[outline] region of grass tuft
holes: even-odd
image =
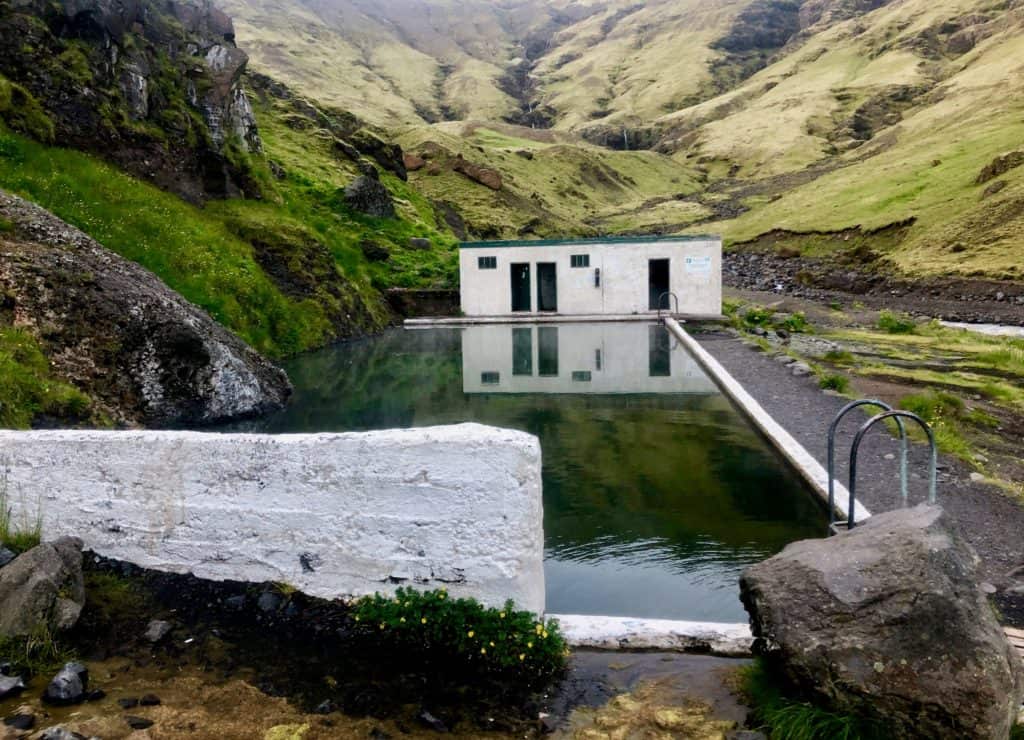
[[[840,393],[846,393],[849,387],[849,379],[845,376],[837,374],[827,374],[820,377],[819,382],[819,386],[823,389],[836,391]]]
[[[880,314],[877,324],[878,328],[883,330],[891,334],[911,334],[916,333],[917,327],[915,323],[909,316],[897,314],[887,310],[883,310]]]

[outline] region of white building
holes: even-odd
[[[692,394],[718,394],[718,389],[693,358],[660,323],[630,322],[489,324],[469,326],[462,330],[463,389],[465,393],[621,394],[679,393]]]
[[[461,310],[468,317],[494,317],[542,314],[573,316],[596,315],[629,315],[655,313],[659,307],[694,317],[718,317],[721,312],[721,264],[722,246],[720,236],[676,236],[668,237],[623,237],[579,240],[470,242],[460,245]]]

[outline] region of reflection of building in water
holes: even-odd
[[[484,325],[466,327],[462,334],[463,391],[467,393],[586,393],[603,394],[626,393],[718,393],[717,388],[685,350],[679,346],[664,326],[639,322],[608,322],[603,323]]]

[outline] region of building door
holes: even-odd
[[[544,311],[557,312],[557,294],[556,263],[537,263],[537,282],[538,302],[537,300],[538,311]]]
[[[649,310],[669,309],[669,296],[665,295],[669,290],[669,259],[651,259],[649,263]]]
[[[511,308],[513,312],[531,311],[531,292],[530,267],[529,263],[512,263],[511,268]]]

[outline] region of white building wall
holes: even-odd
[[[632,322],[615,322],[555,324],[497,324],[469,326],[462,330],[463,389],[465,393],[571,393],[575,394],[674,393],[715,394],[719,391],[690,354],[678,346],[678,342],[662,325]],[[553,376],[540,376],[539,331],[558,331],[558,373]],[[516,330],[530,332],[532,374],[513,375],[513,334]],[[651,329],[665,334],[670,347],[667,365],[668,375],[652,375],[650,361]],[[574,379],[573,372],[590,372],[589,380]],[[493,373],[498,373],[498,382],[484,382],[484,373],[493,381]],[[665,371],[663,363],[658,370]]]
[[[42,517],[44,539],[73,534],[98,554],[155,569],[196,575],[205,579],[285,582],[313,596],[332,598],[394,591],[401,584],[423,589],[446,587],[453,594],[500,606],[508,598],[535,612],[544,611],[543,538],[540,450],[535,436],[471,423],[456,426],[345,434],[281,435],[73,431],[0,432],[0,463],[15,524]]]
[[[670,259],[670,289],[679,299],[679,313],[694,315],[716,316],[721,314],[721,239],[710,237],[670,239],[653,241],[519,244],[512,246],[469,246],[460,249],[460,287],[462,312],[468,316],[511,316],[511,264],[528,263],[531,269],[531,311],[513,314],[537,313],[537,263],[554,262],[557,266],[558,315],[627,315],[650,312],[648,284],[649,259]],[[589,268],[571,268],[571,255],[589,254]],[[497,269],[479,269],[478,257],[496,257]],[[601,276],[600,287],[594,286],[594,274],[599,268]]]

